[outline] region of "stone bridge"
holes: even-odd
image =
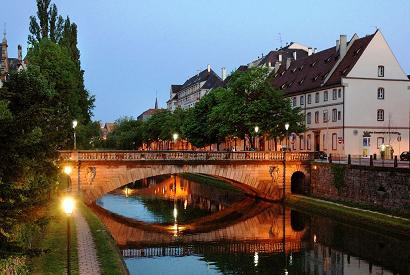
[[[72,167],[70,175],[71,189],[82,194],[86,202],[90,203],[107,193],[135,181],[150,177],[168,174],[190,173],[207,175],[226,180],[232,185],[250,195],[270,200],[281,200],[284,187],[286,192],[308,190],[310,178],[310,162],[314,156],[309,153],[293,153],[253,151],[249,152],[217,152],[195,151],[60,151],[60,167],[68,166]]]

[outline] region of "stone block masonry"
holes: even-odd
[[[375,208],[379,208],[404,214],[410,214],[410,169],[379,167],[357,166],[352,165],[320,163],[313,163],[311,171],[311,183],[310,192],[313,197],[363,205]],[[341,184],[335,184],[335,177],[339,177],[337,171],[342,175]]]

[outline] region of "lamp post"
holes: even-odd
[[[176,142],[179,136],[178,133],[174,133],[173,136],[174,146],[174,150],[176,146]]]
[[[256,125],[254,129],[255,133],[254,140],[255,152],[257,148],[257,143],[256,139],[259,131],[259,127],[257,126]]]
[[[74,150],[76,150],[76,129],[78,122],[77,120],[73,120],[72,122],[72,126],[74,130],[73,132],[74,140]]]
[[[286,148],[282,148],[283,152],[283,194],[282,198],[283,202],[285,201],[286,187],[286,157],[287,145]],[[286,137],[287,139],[288,137],[288,130],[290,125],[288,124],[290,123],[285,123]]]
[[[65,197],[62,202],[62,204],[63,212],[66,214],[67,218],[67,274],[71,274],[70,265],[70,244],[71,240],[70,223],[70,219],[73,212],[74,211],[75,203],[74,199],[71,197]]]

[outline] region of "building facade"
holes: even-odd
[[[374,34],[361,38],[355,34],[348,42],[346,35],[341,35],[335,46],[317,53],[309,53],[305,58],[283,62],[273,73],[272,84],[283,91],[291,101],[292,106],[301,108],[306,117],[307,131],[292,140],[291,149],[301,151],[323,151],[337,155],[344,155],[348,154],[361,156],[378,155],[383,154],[390,155],[392,150],[396,156],[405,150],[409,150],[410,100],[410,82],[394,55],[381,32],[377,30]]]
[[[6,37],[6,33],[4,32],[3,38],[1,43],[0,44],[0,50],[1,48],[0,55],[0,88],[1,88],[3,84],[2,83],[7,80],[8,76],[11,71],[19,71],[25,68],[26,67],[25,60],[23,60],[22,53],[22,46],[18,44],[18,57],[16,58],[9,58],[8,53],[8,43]]]
[[[167,102],[167,106],[168,110],[173,111],[179,107],[185,109],[193,107],[197,102],[213,88],[221,87],[223,84],[223,80],[226,76],[226,71],[223,67],[222,72],[222,77],[219,77],[211,68],[209,64],[206,70],[204,70],[192,77],[187,80],[181,85],[171,85],[170,94],[170,98]]]

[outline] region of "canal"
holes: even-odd
[[[400,237],[388,236],[351,225],[338,223],[328,218],[310,215],[281,205],[251,198],[225,184],[210,178],[202,178],[195,175],[168,175],[159,177],[149,178],[130,184],[99,199],[93,209],[108,229],[115,240],[131,274],[313,274],[410,274],[410,240],[404,240]]]

